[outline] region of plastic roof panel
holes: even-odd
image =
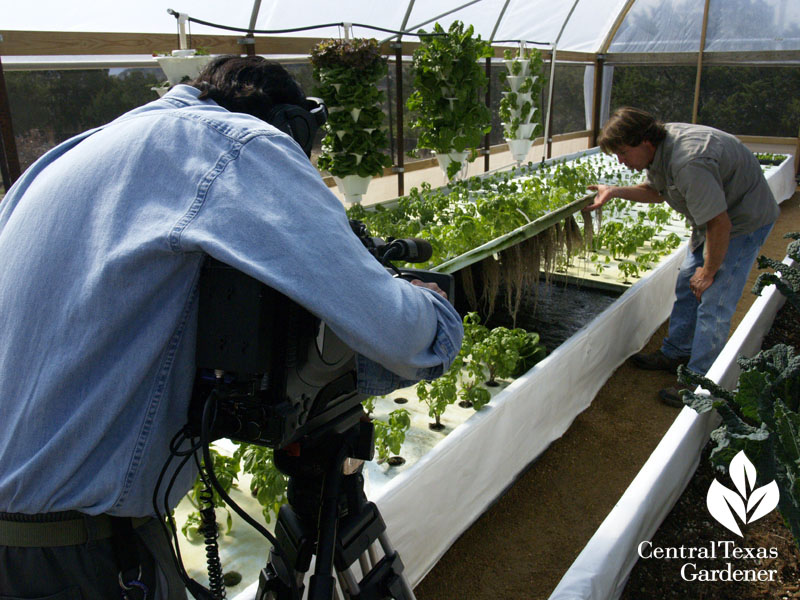
[[[609,52],[698,52],[700,43],[704,2],[700,0],[686,0],[679,2],[672,0],[637,0],[622,24],[609,48]]]
[[[706,45],[706,51],[761,50],[800,50],[800,0],[711,0]]]
[[[510,0],[504,14],[503,10],[506,0],[417,0],[413,5],[405,30],[417,31],[420,27],[430,32],[435,22],[439,22],[446,30],[455,19],[473,26],[482,39],[489,40],[501,15],[502,19],[493,40],[523,40],[539,42],[544,45],[550,45],[555,39],[575,0]],[[318,0],[301,0],[295,3],[295,9],[289,13],[276,9],[279,3],[273,2],[268,10],[263,4],[256,27],[262,30],[275,30],[333,22],[351,22],[397,30],[401,28],[408,6],[408,0],[395,3],[355,0],[321,6]],[[293,34],[298,36],[321,37],[341,34],[337,28],[323,30],[319,29]],[[384,39],[392,35],[368,29],[355,28],[354,35],[360,37],[373,37]]]
[[[710,52],[760,50],[800,50],[800,3],[796,0],[710,0],[705,50]],[[697,52],[700,46],[703,17],[704,2],[697,0],[636,0],[609,48],[609,52]]]
[[[192,17],[218,24],[244,28],[248,27],[253,6],[253,0],[144,0],[110,3],[106,0],[42,0],[24,3],[0,0],[1,28],[10,30],[176,33],[176,20],[166,12],[168,8],[187,13]],[[711,0],[706,51],[777,50],[800,50],[800,0]],[[608,52],[695,52],[699,49],[704,0],[635,0],[612,43]],[[353,22],[394,30],[401,28],[410,0],[262,0],[256,29],[274,30],[332,23]],[[508,0],[508,6],[493,40],[529,40],[550,46],[555,40],[576,0]],[[415,0],[407,28],[423,26],[430,31],[434,18],[447,28],[454,19],[473,25],[483,39],[489,40],[507,0]],[[558,49],[592,53],[600,51],[618,16],[627,4],[626,0],[579,0],[558,44]],[[285,34],[297,37],[339,37],[342,33],[340,26]],[[236,34],[236,32],[190,24],[191,34]],[[356,27],[354,36],[384,39],[392,34]]]

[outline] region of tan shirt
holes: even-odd
[[[755,155],[734,136],[710,127],[680,123],[666,123],[667,137],[657,147],[653,161],[646,171],[646,183],[655,189],[673,209],[686,216],[692,227],[691,249],[695,249],[705,240],[706,222],[726,210],[732,223],[731,237],[749,233],[775,221],[780,211]]]

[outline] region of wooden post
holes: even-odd
[[[601,126],[600,119],[601,113],[603,88],[602,84],[603,80],[603,58],[599,55],[595,62],[593,89],[593,98],[591,119],[590,128],[591,132],[590,147],[597,146],[597,140]]]
[[[485,98],[485,103],[491,114],[491,58],[487,57],[485,60],[485,68],[487,79],[487,88]],[[490,138],[491,132],[485,135],[484,140],[484,147],[483,151],[484,155],[484,169],[487,173],[490,169]]]
[[[696,80],[695,85],[692,118],[692,123],[695,124],[697,123],[699,108],[699,99],[701,82],[701,78],[703,58],[707,29],[709,9],[710,0],[705,0],[703,19],[702,24],[700,45],[698,54]]]
[[[543,141],[545,152],[544,159],[548,159],[552,157],[552,139],[553,135],[552,131],[553,121],[554,92],[556,57],[556,49],[554,47],[551,53],[550,75],[548,101],[547,118],[545,125],[545,135]]]
[[[20,176],[20,165],[15,142],[11,117],[10,107],[1,59],[0,60],[0,163],[4,188],[8,190],[11,186]]]
[[[396,100],[397,116],[396,114],[397,133],[396,138],[397,142],[397,151],[396,164],[393,170],[397,173],[398,189],[398,196],[404,196],[404,145],[405,147],[403,119],[404,115],[402,76],[403,78],[402,57],[402,43],[399,41],[391,45],[395,50],[396,72]]]
[[[800,131],[798,131],[798,135],[795,154],[795,177],[800,173]]]
[[[240,39],[239,43],[244,46],[246,56],[256,56],[255,47],[255,39],[252,33],[248,35]]]

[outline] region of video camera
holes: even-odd
[[[352,419],[353,408],[366,398],[357,392],[355,354],[325,323],[285,296],[237,270],[208,257],[200,278],[196,360],[197,372],[188,422],[199,435],[204,405],[211,394],[217,396],[210,431],[211,439],[226,438],[278,449],[340,419]],[[390,261],[423,262],[429,260],[432,252],[429,242],[418,239],[383,239],[371,236],[362,222],[350,220],[351,228],[371,254],[398,277],[438,283],[452,301],[455,284],[451,275],[422,270],[397,268]]]

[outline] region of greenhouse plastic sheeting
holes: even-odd
[[[800,3],[790,0],[710,0],[705,47],[706,52],[723,51],[793,50],[800,48]],[[609,52],[697,52],[700,47],[704,2],[684,0],[636,0],[609,48]]]
[[[363,27],[358,24],[394,30],[400,30],[411,4],[406,24],[407,29],[415,31],[421,27],[430,31],[436,21],[446,28],[456,19],[474,27],[483,40],[530,40],[549,46],[556,40],[575,0],[555,3],[549,0],[485,0],[476,3],[465,0],[427,0],[423,2],[376,2],[372,0],[350,0],[346,2],[322,2],[318,0],[277,1],[262,3],[256,22],[256,30],[286,30],[335,23],[354,23],[353,36],[387,38],[391,33]],[[13,10],[3,11],[2,28],[14,30],[132,32],[176,32],[176,19],[165,12],[168,7],[197,19],[223,25],[245,28],[249,26],[253,2],[224,3],[201,0],[166,2],[162,0],[140,0],[135,3],[119,3],[112,12],[95,0],[82,0],[67,4],[50,0],[46,2],[16,4]],[[563,33],[559,48],[591,52],[597,50],[626,0],[604,0],[578,3]],[[343,36],[343,28],[335,26],[288,32],[280,35],[321,38]],[[190,26],[193,34],[236,34],[195,23]]]
[[[704,3],[693,0],[635,0],[626,15],[627,0],[555,1],[547,0],[427,0],[423,2],[376,2],[372,0],[350,0],[336,3],[317,0],[275,0],[262,5],[255,25],[257,30],[277,30],[343,22],[369,25],[394,30],[400,29],[407,14],[406,29],[415,30],[422,25],[429,31],[436,20],[446,28],[454,19],[473,25],[483,39],[536,41],[548,46],[558,40],[558,49],[593,53],[605,51],[603,46],[620,14],[624,17],[609,52],[695,52],[699,49]],[[140,0],[135,3],[117,3],[111,11],[107,2],[80,0],[68,3],[46,0],[40,2],[16,3],[12,9],[4,10],[2,27],[9,30],[171,33],[176,31],[176,20],[165,11],[170,8],[204,21],[243,28],[248,28],[254,2],[249,1],[229,3],[200,0],[168,2],[161,0]],[[800,4],[794,0],[710,0],[706,51],[779,50],[800,50]],[[344,31],[339,26],[281,33],[293,37],[341,37]],[[390,33],[355,26],[354,35],[360,37],[389,37]],[[236,33],[193,23],[190,30],[196,34]]]

